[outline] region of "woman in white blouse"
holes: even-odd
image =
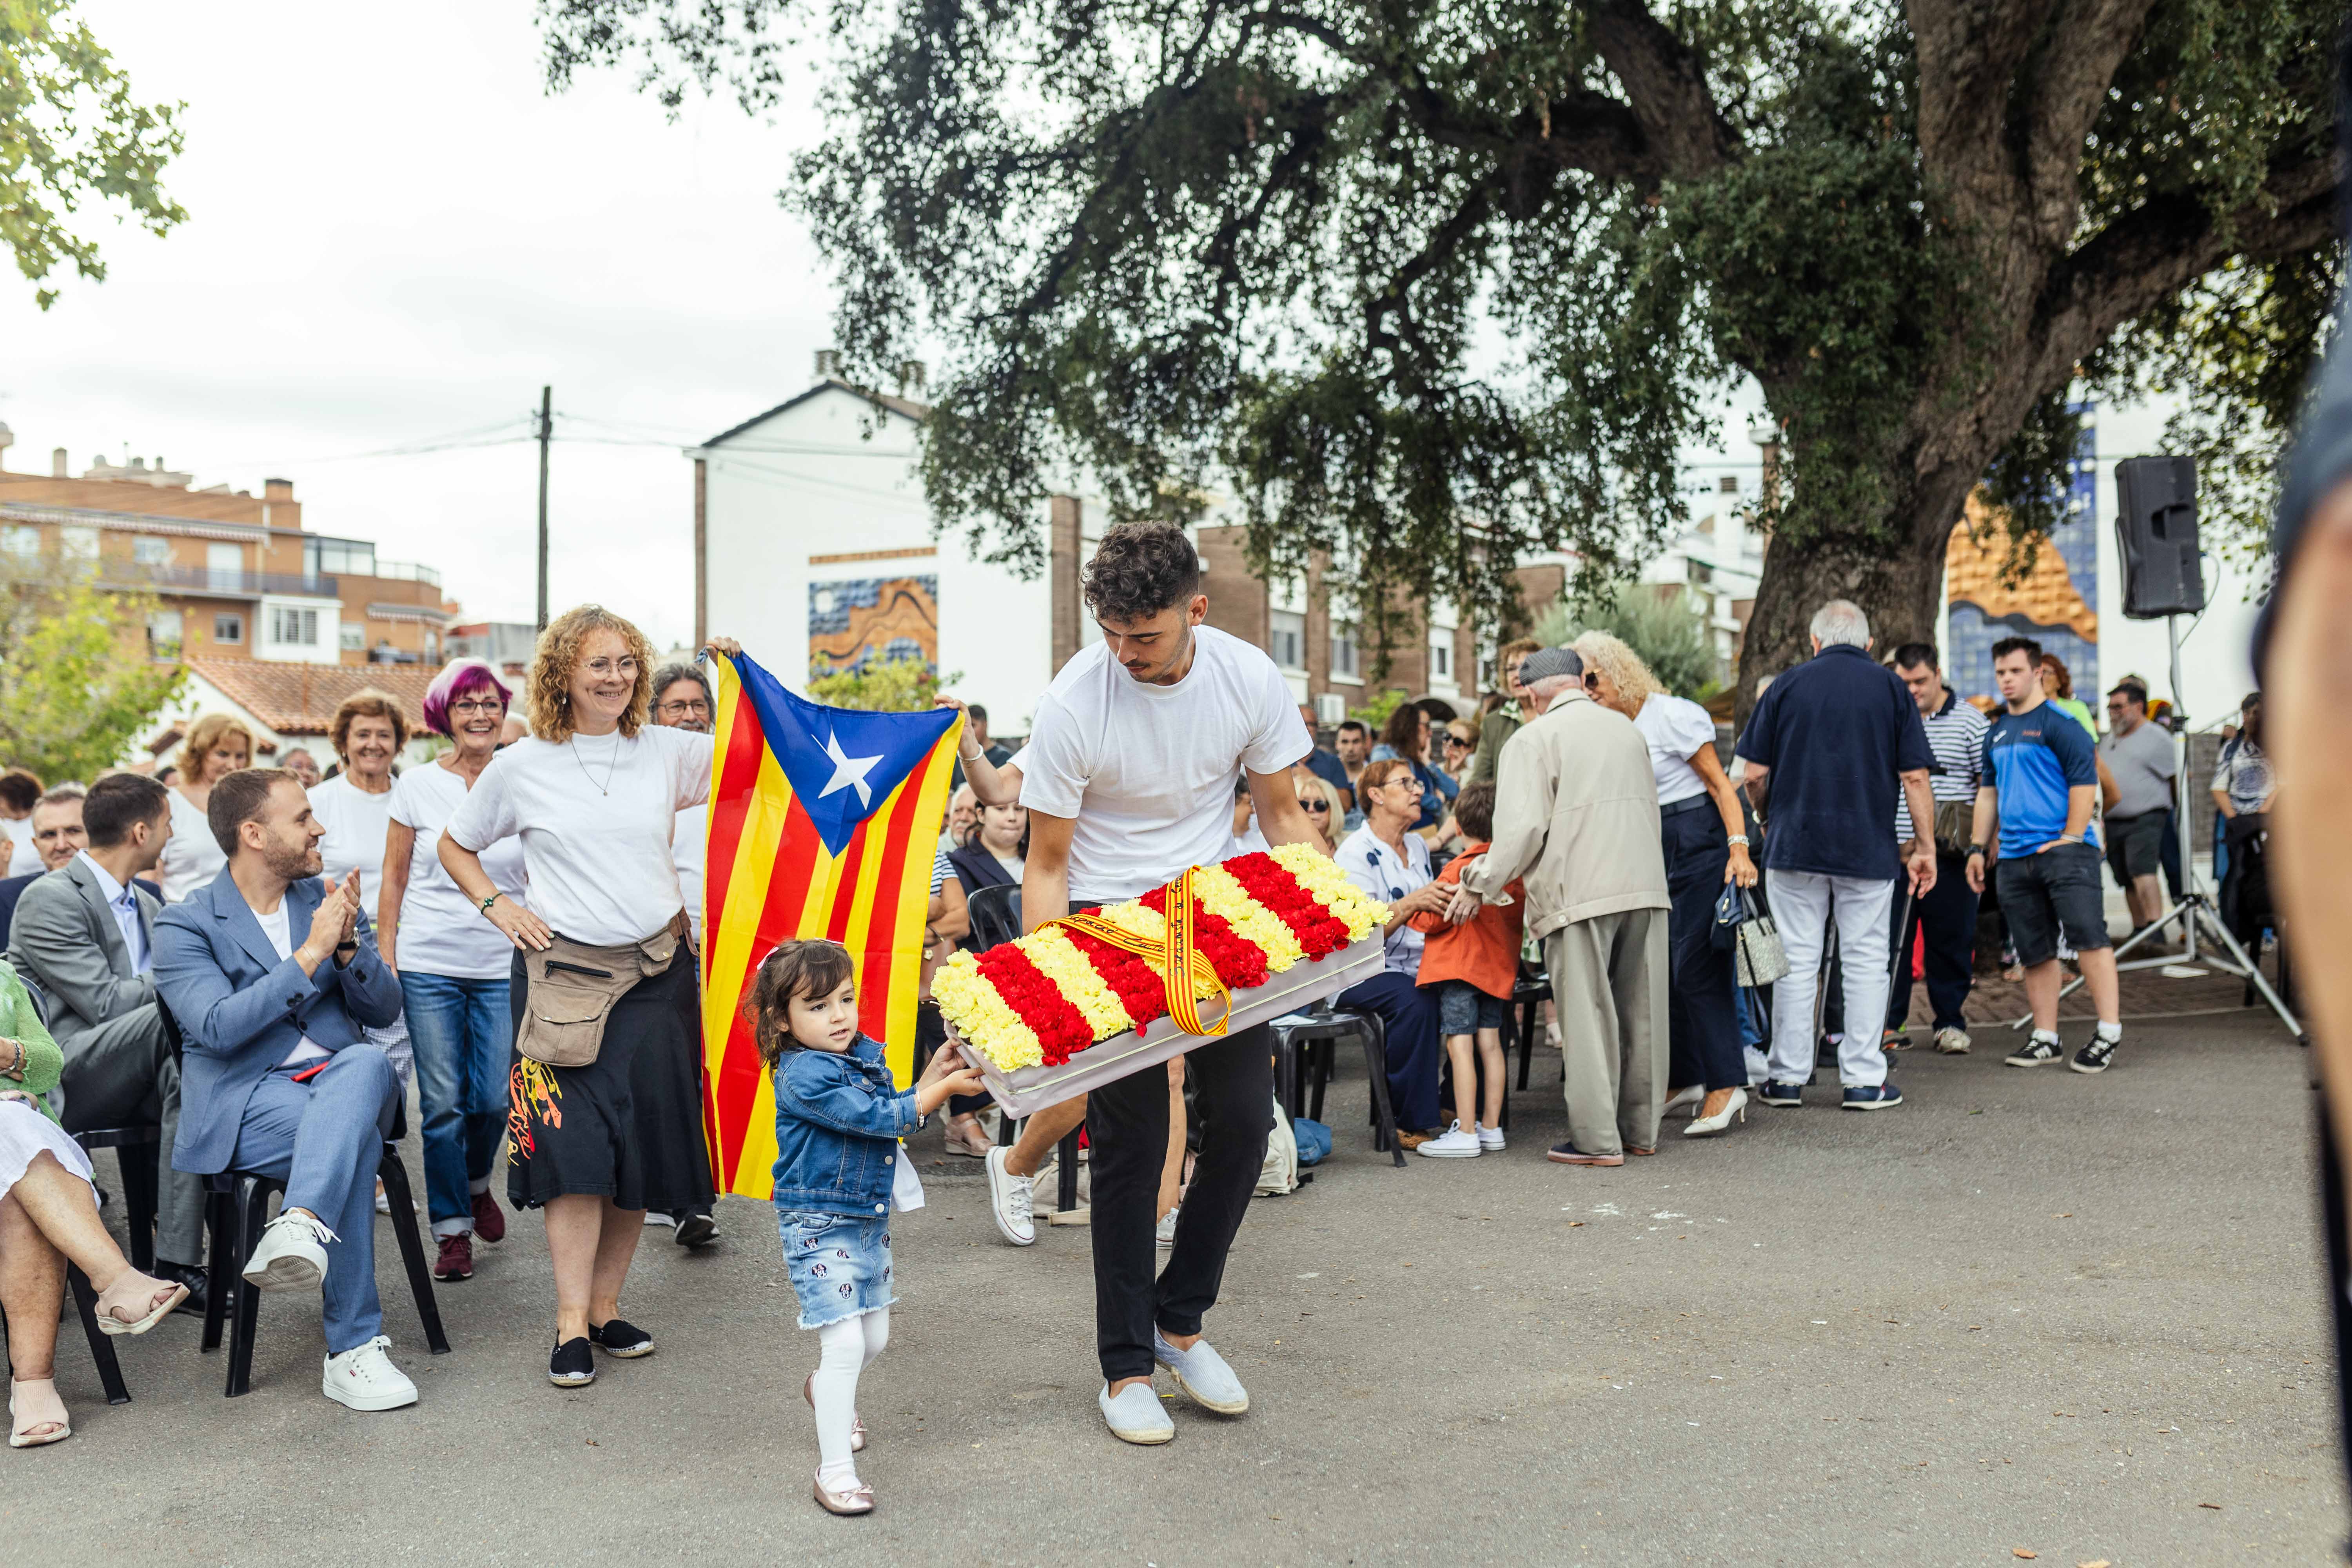
[[[379,952],[399,975],[417,1070],[427,1205],[437,1246],[435,1277],[448,1282],[471,1278],[473,1240],[502,1241],[506,1222],[489,1186],[508,1111],[507,1081],[512,1048],[509,941],[474,908],[442,865],[437,848],[443,831],[489,764],[499,746],[511,694],[488,663],[461,658],[446,667],[428,689],[422,705],[425,730],[454,743],[435,762],[405,770],[391,792],[377,905]],[[521,840],[507,837],[489,846],[478,859],[502,898],[522,907],[526,884]]]
[[[213,784],[220,778],[250,765],[255,745],[252,732],[240,720],[224,713],[207,713],[194,721],[176,757],[180,781],[170,786],[171,834],[164,846],[157,872],[165,903],[176,903],[215,879],[227,861],[209,826],[206,813]]]
[[[531,1002],[523,952],[548,950],[555,934],[586,945],[670,951],[669,963],[612,1003],[595,1060],[580,1068],[551,1067],[516,1054],[509,1077],[508,1197],[512,1207],[544,1207],[558,1300],[550,1381],[566,1388],[594,1381],[593,1346],[622,1358],[651,1353],[654,1337],[619,1316],[619,1298],[649,1207],[677,1214],[711,1203],[715,1195],[701,1132],[699,993],[670,842],[677,812],[708,801],[712,763],[711,737],[649,722],[653,649],[637,627],[596,605],[583,605],[559,616],[540,636],[526,689],[532,734],[497,754],[442,831],[438,858],[468,901],[511,942],[510,1016],[518,1030]],[[525,909],[496,884],[481,857],[501,839],[520,837],[531,908]]]
[[[1397,1126],[1414,1146],[1441,1127],[1439,1077],[1443,1056],[1435,1001],[1416,984],[1424,938],[1408,923],[1413,914],[1444,910],[1451,897],[1433,882],[1428,844],[1413,828],[1423,813],[1423,786],[1406,760],[1389,758],[1369,763],[1358,781],[1358,798],[1366,813],[1366,823],[1340,842],[1333,858],[1355,885],[1389,906],[1382,973],[1340,994],[1341,1003],[1376,1012],[1383,1020],[1391,1104]]]
[[[1670,900],[1669,1107],[1696,1106],[1686,1136],[1717,1136],[1745,1117],[1748,1075],[1738,1036],[1734,954],[1713,941],[1714,906],[1727,883],[1751,888],[1757,879],[1738,798],[1716,751],[1715,721],[1702,706],[1663,690],[1646,665],[1619,637],[1588,631],[1570,645],[1583,658],[1588,695],[1632,719],[1649,746],[1658,795]]]
[[[361,689],[341,700],[330,722],[330,741],[341,764],[337,776],[323,780],[307,791],[313,816],[326,831],[319,846],[328,885],[337,885],[352,871],[359,872],[363,910],[378,910],[394,780],[393,766],[408,737],[408,725],[396,699],[378,689]],[[393,1025],[367,1030],[370,1040],[383,1047],[404,1084],[414,1058],[405,1021],[397,1019]]]

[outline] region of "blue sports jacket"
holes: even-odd
[[[866,1217],[887,1215],[899,1138],[915,1130],[918,1121],[913,1091],[897,1091],[880,1044],[861,1034],[846,1051],[837,1053],[801,1048],[785,1050],[773,1071],[778,1158],[773,1168],[773,1203],[782,1210]]]

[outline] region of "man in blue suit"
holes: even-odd
[[[373,1258],[373,1183],[399,1100],[398,1081],[381,1047],[364,1042],[362,1026],[392,1024],[403,1005],[397,978],[379,957],[361,910],[357,872],[331,889],[320,881],[323,832],[297,778],[283,769],[247,769],[215,783],[207,811],[209,828],[229,858],[225,872],[156,920],[154,969],[157,987],[184,1032],[182,1093],[173,1167],[203,1176],[236,1169],[283,1180],[284,1202],[242,1272],[259,1289],[322,1289],[327,1347],[322,1392],[352,1409],[381,1411],[415,1403],[415,1387],[387,1357]]]

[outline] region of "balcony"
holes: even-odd
[[[438,570],[415,563],[379,561],[375,565],[373,574],[379,579],[414,581],[436,587],[440,586],[441,579]]]
[[[230,569],[170,564],[143,565],[109,561],[104,568],[104,581],[108,586],[140,588],[175,594],[251,599],[266,594],[331,598],[338,598],[338,580],[335,576],[279,573],[258,573]]]

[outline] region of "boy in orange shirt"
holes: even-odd
[[[1482,905],[1469,921],[1454,926],[1439,911],[1411,916],[1410,924],[1426,937],[1416,983],[1436,990],[1442,1037],[1452,1068],[1456,1119],[1444,1134],[1419,1144],[1419,1153],[1438,1158],[1467,1158],[1505,1148],[1505,1137],[1498,1126],[1504,1091],[1505,1058],[1499,1034],[1517,976],[1523,932],[1524,886],[1515,879],[1506,889],[1507,903]],[[1440,887],[1457,884],[1461,869],[1488,847],[1496,793],[1491,782],[1464,785],[1454,805],[1453,815],[1467,842],[1435,880]],[[1483,1118],[1475,1102],[1482,1071],[1486,1089]]]

